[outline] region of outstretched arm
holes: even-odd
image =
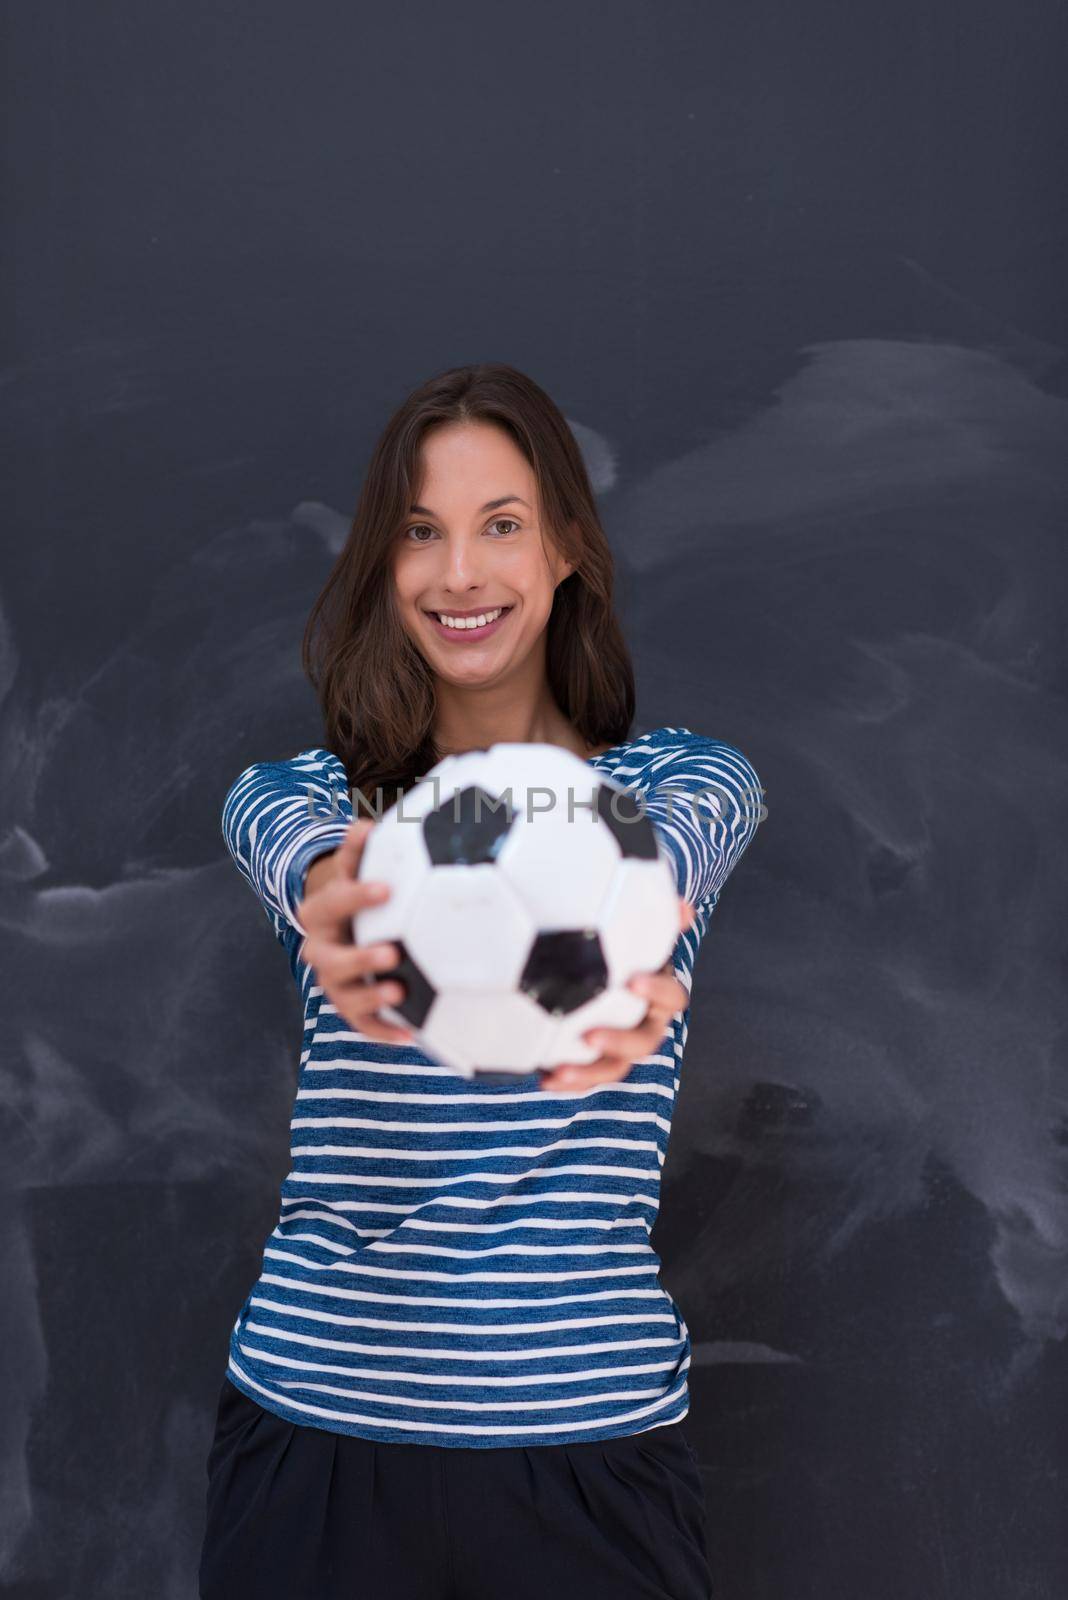
[[[712,910],[723,884],[752,840],[763,814],[762,790],[756,769],[738,748],[683,728],[659,730],[640,786],[643,807],[674,864],[679,893],[705,914]]]
[[[340,762],[327,751],[313,748],[282,762],[256,762],[240,774],[227,793],[222,810],[222,835],[236,866],[259,899],[280,941],[284,943],[294,930],[302,937],[306,934],[295,913],[305,893],[305,876],[312,861],[339,845],[353,819],[351,801]]]

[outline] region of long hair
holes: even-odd
[[[599,518],[585,463],[570,427],[552,399],[532,379],[506,364],[475,364],[448,370],[416,387],[388,421],[371,456],[347,540],[309,616],[302,642],[302,666],[320,699],[326,744],[344,763],[358,816],[367,797],[372,806],[392,804],[438,761],[432,737],[436,703],[433,673],[397,615],[391,574],[394,542],[408,516],[419,475],[419,448],[426,430],[443,423],[485,421],[505,429],[530,464],[536,481],[543,530],[575,569],[557,586],[546,630],[546,663],[549,686],[559,708],[589,745],[623,742],[629,735],[635,708],[634,669],[613,604],[614,561]]]

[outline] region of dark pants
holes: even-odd
[[[705,1498],[695,1455],[678,1422],[619,1439],[533,1447],[450,1447],[375,1441],[284,1421],[226,1381],[220,1397],[214,1438],[208,1458],[207,1520],[199,1573],[201,1600],[510,1600],[706,1600],[712,1594],[705,1534]]]

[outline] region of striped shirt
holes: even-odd
[[[305,1024],[290,1131],[290,1170],[281,1187],[280,1218],[264,1246],[260,1273],[231,1330],[227,1376],[244,1393],[285,1420],[376,1440],[479,1447],[570,1443],[629,1435],[681,1420],[688,1412],[689,1332],[676,1303],[659,1282],[660,1258],[650,1244],[690,1015],[688,1001],[652,1054],[633,1064],[625,1079],[578,1092],[550,1091],[531,1073],[504,1085],[465,1080],[414,1046],[374,1042],[338,1015],[298,953],[305,933],[296,918],[310,861],[338,844],[354,817],[345,765],[328,749],[310,748],[286,760],[257,762],[240,774],[225,798],[221,826],[232,859],[263,905],[301,991]],[[675,944],[672,969],[690,995],[694,960],[723,884],[755,832],[761,815],[759,778],[739,749],[685,729],[665,726],[587,759],[636,793],[697,919]]]

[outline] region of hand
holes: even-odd
[[[362,908],[383,903],[391,891],[385,885],[385,894],[355,877],[373,819],[365,818],[351,824],[339,846],[329,855],[329,871],[320,857],[305,876],[306,895],[297,908],[297,918],[307,933],[300,948],[300,958],[312,967],[327,999],[350,1025],[374,1041],[390,1043],[414,1043],[412,1031],[373,1016],[383,1003],[395,1003],[404,997],[404,985],[396,980],[367,984],[365,977],[397,966],[401,953],[396,943],[386,942],[361,945],[354,940],[352,919]]]
[[[647,1057],[661,1041],[672,1017],[685,1009],[689,997],[682,983],[674,976],[670,957],[658,973],[636,975],[626,985],[632,991],[648,998],[650,1002],[642,1022],[634,1029],[593,1028],[583,1035],[585,1042],[604,1051],[597,1059],[587,1064],[565,1063],[542,1072],[539,1085],[541,1089],[581,1091],[600,1083],[619,1081],[626,1077],[634,1063]],[[696,913],[688,901],[679,896],[680,931],[685,932],[693,925]]]

